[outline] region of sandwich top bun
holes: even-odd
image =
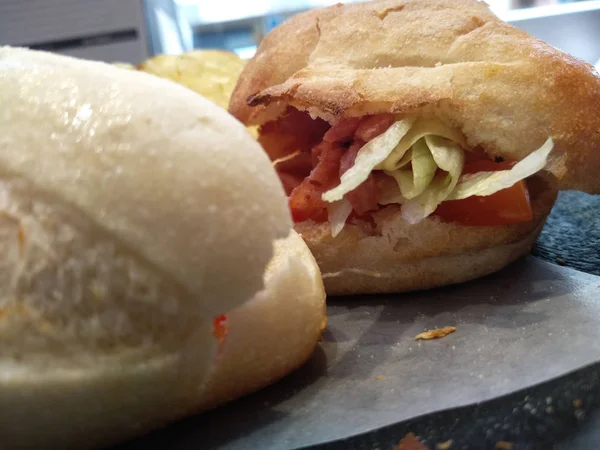
[[[193,411],[239,396],[287,373],[307,358],[324,323],[323,294],[319,273],[309,252],[293,234],[283,189],[266,155],[241,124],[219,107],[183,87],[160,78],[103,64],[5,46],[0,51],[0,257],[0,424],[2,448],[94,448],[142,432]],[[218,314],[231,312],[228,335],[217,334],[213,320]],[[253,366],[237,356],[243,346],[246,355],[262,351],[256,361],[273,360],[271,365]],[[294,327],[301,327],[296,338],[282,340]],[[290,323],[284,319],[293,313],[307,320]],[[241,375],[240,387],[223,384]],[[247,325],[246,319],[265,327],[256,331]],[[267,333],[277,344],[259,342]],[[278,255],[272,258],[275,241]]]
[[[432,116],[461,131],[471,147],[482,147],[491,157],[498,156],[518,160],[541,146],[548,137],[554,138],[553,159],[549,168],[558,179],[560,189],[578,189],[600,194],[600,133],[600,78],[592,67],[499,20],[484,2],[472,0],[381,0],[347,5],[338,5],[297,15],[275,29],[262,41],[257,53],[242,73],[230,104],[230,112],[248,125],[263,124],[281,115],[289,105],[332,122],[338,118],[390,112]]]

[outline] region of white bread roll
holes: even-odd
[[[0,266],[0,448],[98,448],[138,434],[192,412],[243,394],[283,375],[308,357],[323,323],[323,290],[313,258],[294,234],[296,255],[289,264],[270,264],[270,277],[264,277],[276,240],[290,235],[291,223],[283,189],[266,155],[241,124],[209,101],[176,84],[146,74],[45,53],[5,47],[0,49]],[[240,312],[231,315],[231,345],[227,337],[218,356],[212,318],[240,307],[250,318],[253,301],[268,327],[275,312],[263,310],[267,304],[288,315],[290,298],[272,297],[287,289],[298,291],[292,300],[306,320],[301,338],[274,337],[285,344],[271,357],[287,359],[267,374],[255,368],[233,368],[244,375],[245,389],[223,388],[218,396],[203,387],[215,385],[214,372],[226,375],[217,364],[237,347],[237,326],[251,335]],[[250,352],[255,337],[247,334],[242,340]],[[279,251],[278,262],[288,255]]]
[[[260,146],[250,138],[245,128],[220,108],[198,95],[191,95],[188,89],[152,76],[99,63],[14,48],[2,48],[0,54],[2,113],[0,117],[0,176],[22,178],[56,203],[70,205],[101,230],[128,247],[187,292],[211,292],[202,298],[194,298],[194,309],[218,313],[231,310],[261,288],[259,276],[270,257],[272,238],[286,236],[291,226],[283,189]]]
[[[166,354],[148,355],[146,361],[128,360],[135,353],[122,349],[109,356],[88,354],[90,366],[81,368],[61,368],[39,371],[27,367],[0,363],[0,426],[3,450],[57,448],[63,450],[100,448],[144,433],[190,413],[203,411],[256,390],[277,380],[302,364],[312,353],[326,323],[324,287],[317,264],[302,239],[293,230],[288,238],[276,241],[274,255],[264,275],[265,288],[242,306],[227,314],[228,333],[217,357],[207,364],[212,349],[206,342],[215,342],[210,326],[197,329],[195,338]],[[201,381],[198,373],[205,374],[205,366],[209,369],[208,376]],[[167,343],[168,338],[166,334],[160,337]]]

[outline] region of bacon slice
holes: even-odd
[[[268,122],[261,126],[258,140],[272,161],[286,156],[296,151],[309,152],[313,146],[319,143],[330,126],[327,122],[320,119],[312,119],[307,113],[299,111],[293,108],[288,108],[285,114],[275,121]]]
[[[351,141],[364,118],[342,118],[336,123],[327,131],[323,137],[324,142],[346,142]]]
[[[298,175],[291,173],[280,171],[278,171],[278,174],[285,190],[287,196],[289,197],[292,192],[295,188],[301,184],[305,177],[301,175]]]
[[[277,171],[292,173],[299,175],[302,174],[304,178],[309,174],[313,166],[311,155],[311,153],[305,151],[298,153],[292,158],[280,162],[275,165]]]
[[[338,145],[330,143],[321,143],[317,158],[318,161],[308,177],[290,193],[289,204],[293,218],[296,223],[311,219],[317,221],[322,221],[326,220],[326,211],[327,203],[323,201],[321,197],[324,192],[339,184],[339,173],[340,161],[344,153],[345,149]]]
[[[367,117],[360,125],[356,131],[355,137],[363,141],[363,142],[367,142],[378,136],[387,130],[395,121],[395,116],[392,114],[381,114]]]
[[[359,149],[368,141],[381,134],[394,122],[395,118],[393,114],[384,114],[359,118],[343,118],[325,132],[318,126],[318,130],[313,131],[306,129],[309,125],[305,117],[293,124],[288,122],[296,120],[296,116],[288,115],[284,124],[272,125],[273,129],[267,129],[272,138],[278,136],[282,138],[283,145],[296,150],[301,149],[302,155],[277,165],[283,184],[289,196],[289,204],[295,223],[311,220],[319,222],[327,220],[327,203],[322,200],[323,193],[339,184],[340,176],[353,166]],[[353,206],[353,215],[361,217],[370,211],[377,210],[380,188],[376,175],[370,174],[366,181],[344,196]],[[296,137],[292,145],[287,136],[292,132]],[[267,136],[261,143],[276,146],[275,142],[269,142]],[[271,157],[277,152],[282,153],[281,149],[268,152]],[[313,142],[309,152],[307,148],[308,142]],[[308,175],[309,166],[313,167]],[[350,148],[344,148],[351,142]],[[304,132],[303,137],[297,135]]]

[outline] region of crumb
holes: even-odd
[[[436,444],[436,450],[449,450],[452,446],[452,440],[449,440],[444,442]]]
[[[583,405],[582,400],[578,399],[577,399],[573,401],[573,406],[578,409],[580,409],[582,406]]]
[[[413,339],[418,340],[428,340],[442,338],[456,331],[456,327],[452,326],[448,326],[439,329],[429,330],[419,334]]]
[[[378,376],[375,377],[375,379],[379,381],[382,380],[383,377],[378,375]]]
[[[495,448],[499,450],[512,450],[514,447],[513,443],[505,441],[500,441],[496,443]]]
[[[401,439],[397,446],[392,450],[429,450],[427,447],[420,443],[420,442],[413,433],[408,433],[405,437]]]
[[[559,265],[564,266],[566,265],[566,261],[565,260],[561,258],[558,258],[554,261]]]

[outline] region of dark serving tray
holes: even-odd
[[[330,298],[329,303],[329,325],[323,340],[308,363],[281,382],[213,411],[193,417],[118,448],[130,450],[152,447],[175,450],[208,449],[246,450],[251,449],[291,449],[303,447],[346,449],[388,449],[409,431],[414,431],[433,449],[437,444],[451,440],[452,448],[494,448],[498,441],[512,442],[514,449],[544,448],[568,438],[570,432],[593,419],[600,427],[600,416],[593,414],[600,395],[600,277],[551,264],[531,256],[518,261],[499,273],[469,283],[430,291],[398,295]],[[415,341],[414,336],[423,331],[449,325],[457,326],[456,332],[438,340]],[[589,448],[573,441],[564,449]]]

